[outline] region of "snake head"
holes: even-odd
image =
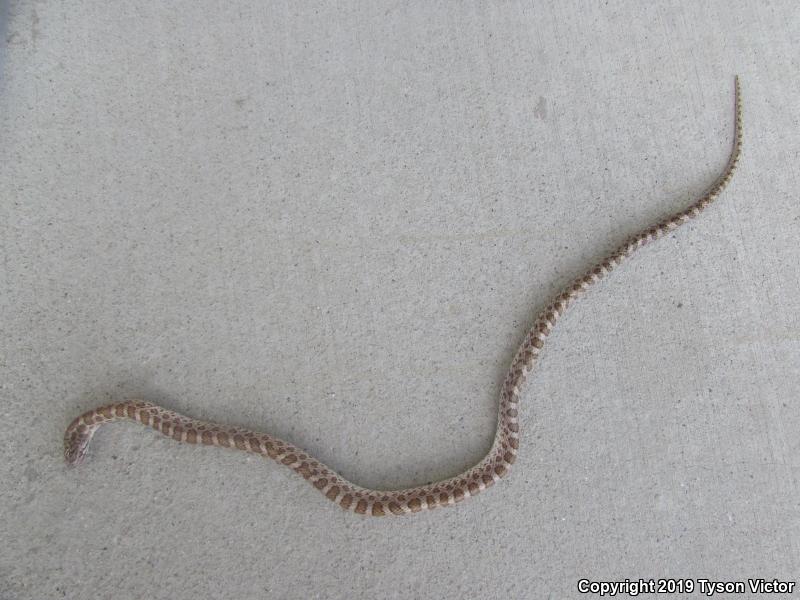
[[[64,456],[66,461],[69,466],[75,466],[83,462],[94,431],[95,429],[82,426],[68,432],[64,440]]]

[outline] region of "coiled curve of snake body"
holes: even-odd
[[[451,478],[419,487],[392,491],[367,489],[353,484],[295,445],[267,434],[193,419],[146,401],[132,400],[97,408],[78,417],[67,427],[64,440],[66,461],[73,465],[82,462],[93,434],[103,423],[124,419],[136,421],[180,442],[233,448],[267,457],[290,468],[307,480],[327,498],[346,510],[373,516],[399,515],[429,510],[458,503],[487,489],[509,473],[519,450],[518,406],[522,388],[555,324],[577,297],[604,277],[638,249],[696,217],[716,199],[731,179],[739,159],[742,142],[742,114],[738,76],[735,81],[735,121],[733,147],[726,167],[712,187],[689,207],[638,233],[568,286],[538,315],[516,354],[501,387],[496,435],[489,453],[475,466]]]

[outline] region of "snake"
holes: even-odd
[[[732,148],[725,168],[704,194],[692,204],[636,234],[569,284],[539,312],[516,353],[501,386],[495,436],[487,454],[474,466],[450,478],[417,487],[397,490],[380,490],[361,487],[349,481],[298,446],[265,433],[194,419],[145,400],[133,399],[102,406],[78,416],[67,427],[64,438],[64,456],[68,465],[76,465],[84,461],[91,439],[100,426],[113,421],[130,420],[149,427],[179,442],[235,449],[269,458],[293,470],[329,499],[347,511],[370,516],[406,515],[454,505],[481,493],[509,474],[518,454],[520,446],[519,405],[523,388],[555,324],[576,299],[642,247],[676,229],[699,215],[719,196],[731,179],[739,161],[742,143],[742,115],[740,83],[737,75],[734,81],[734,102],[735,118]]]

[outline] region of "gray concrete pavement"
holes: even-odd
[[[800,374],[798,157],[800,18],[795,2],[533,3],[180,3],[12,2],[6,6],[0,67],[0,413],[4,424],[0,458],[0,599],[379,598],[581,598],[577,581],[659,578],[799,578]],[[101,429],[83,466],[70,471],[61,461],[62,430],[75,415],[103,402],[141,396],[194,416],[262,429],[293,440],[362,485],[394,488],[446,477],[477,461],[491,444],[498,386],[531,318],[558,288],[641,227],[696,198],[723,168],[731,142],[733,73],[741,74],[745,101],[745,149],[739,172],[721,200],[699,220],[644,251],[570,311],[555,332],[524,395],[521,454],[512,477],[473,501],[413,518],[370,520],[342,512],[285,468],[238,453],[181,445],[130,423]]]

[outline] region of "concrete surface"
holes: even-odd
[[[800,17],[796,1],[779,2],[504,3],[12,2],[3,8],[0,161],[2,459],[0,463],[0,599],[169,598],[578,598],[578,579],[800,577],[800,347],[798,162]],[[180,445],[132,423],[101,430],[84,465],[68,471],[61,459],[62,430],[76,414],[107,401],[143,396],[194,416],[263,429],[294,440],[360,484],[392,488],[443,478],[477,461],[491,443],[498,385],[532,317],[558,288],[637,229],[696,198],[724,166],[731,140],[733,73],[743,76],[746,137],[741,169],[720,202],[700,220],[643,252],[573,308],[556,331],[525,394],[521,457],[510,479],[473,501],[413,518],[371,520],[342,512],[287,469],[234,452]]]

